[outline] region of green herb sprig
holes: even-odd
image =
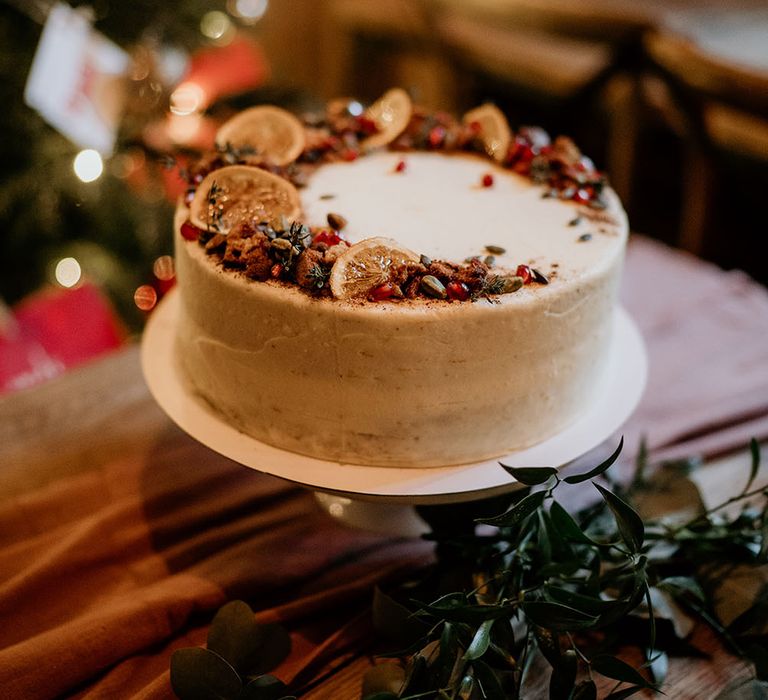
[[[450,517],[439,508],[422,508],[437,544],[438,564],[429,577],[390,594],[377,591],[373,617],[392,644],[409,652],[399,692],[373,690],[364,700],[414,700],[419,697],[442,700],[514,700],[528,697],[532,669],[549,665],[549,697],[553,700],[598,698],[598,677],[616,682],[605,698],[620,700],[644,690],[660,691],[665,679],[669,650],[680,646],[690,615],[713,627],[734,652],[757,665],[755,687],[764,692],[768,669],[768,575],[766,571],[768,519],[765,508],[746,507],[753,498],[766,496],[768,489],[752,487],[759,468],[759,449],[753,440],[749,480],[740,495],[683,519],[668,514],[644,518],[631,502],[653,503],[655,495],[671,477],[687,495],[677,506],[688,506],[690,461],[663,465],[652,478],[647,478],[647,453],[641,446],[635,478],[628,489],[592,483],[600,496],[599,503],[572,516],[557,498],[562,488],[603,478],[619,457],[623,441],[607,460],[582,473],[561,477],[555,468],[503,468],[525,486],[503,512],[465,519],[461,527],[456,506]],[[762,588],[725,622],[718,591],[737,567],[743,575],[764,576]],[[646,661],[637,669],[616,656],[616,650],[634,637]],[[723,516],[724,507],[738,503],[745,505],[737,517]],[[657,611],[657,601],[664,604],[664,612]]]

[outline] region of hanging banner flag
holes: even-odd
[[[93,28],[87,15],[60,2],[51,9],[38,46],[25,90],[25,102],[40,113],[47,122],[80,147],[93,148],[106,155],[112,152],[126,96],[124,80],[129,67],[129,55]]]

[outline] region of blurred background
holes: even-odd
[[[173,202],[184,187],[165,156],[210,148],[217,124],[244,106],[267,101],[299,112],[316,108],[329,98],[345,95],[369,102],[391,86],[403,86],[424,106],[458,113],[489,100],[504,109],[513,128],[533,123],[572,137],[608,176],[624,202],[633,229],[727,268],[743,270],[765,285],[768,281],[765,201],[768,197],[768,7],[764,1],[668,0],[207,0],[95,0],[87,5],[46,0],[0,0],[0,339],[0,392],[24,388],[130,340],[174,281],[171,228]]]

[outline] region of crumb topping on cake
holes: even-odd
[[[399,155],[389,174],[407,177],[410,153],[420,151],[487,158],[488,167],[471,186],[480,190],[497,187],[496,168],[523,176],[541,188],[541,198],[562,200],[579,205],[565,226],[577,229],[574,242],[587,245],[596,234],[617,235],[618,225],[605,200],[606,179],[568,137],[552,138],[541,128],[523,127],[513,134],[500,111],[489,104],[471,111],[461,121],[443,112],[433,114],[412,105],[403,90],[391,90],[361,114],[353,114],[347,101],[330,102],[324,113],[304,115],[298,123],[292,115],[282,118],[278,108],[247,110],[226,123],[220,131],[227,139],[182,172],[188,184],[184,203],[190,207],[190,219],[182,224],[180,233],[190,246],[195,242],[224,269],[234,271],[255,282],[274,280],[293,285],[314,296],[365,300],[377,302],[419,298],[463,303],[513,293],[528,285],[546,285],[558,276],[555,263],[546,275],[530,264],[510,264],[506,249],[492,241],[486,242],[482,255],[473,255],[460,262],[429,258],[430,251],[410,251],[395,241],[374,236],[351,245],[345,233],[347,220],[344,212],[328,211],[327,226],[304,225],[295,188],[304,188],[322,165],[352,162],[374,150],[386,149]],[[282,127],[278,151],[273,128],[259,123],[261,113]],[[318,202],[333,202],[336,194],[325,191],[317,197]],[[293,132],[296,143],[287,142]]]

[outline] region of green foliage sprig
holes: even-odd
[[[273,623],[265,624],[257,623],[251,608],[243,601],[232,601],[223,606],[215,616],[208,634],[207,648],[193,647],[176,650],[171,657],[171,683],[174,693],[182,700],[296,700],[284,683],[266,672],[276,667],[290,653],[291,639],[283,627]]]
[[[431,524],[440,560],[430,579],[412,583],[392,596],[378,590],[373,614],[380,631],[402,650],[396,656],[408,658],[401,684],[369,688],[364,700],[513,700],[526,697],[531,668],[549,665],[549,697],[553,700],[584,700],[598,697],[597,676],[616,682],[605,698],[619,700],[644,690],[661,691],[668,663],[668,651],[679,651],[696,618],[715,628],[733,651],[756,664],[755,692],[765,693],[768,674],[768,577],[766,573],[768,520],[765,508],[749,508],[749,499],[768,494],[766,487],[751,488],[759,468],[759,448],[753,439],[749,481],[740,494],[709,510],[702,509],[683,519],[670,513],[643,518],[633,501],[652,503],[659,490],[675,495],[668,483],[677,483],[679,509],[690,508],[690,461],[665,465],[649,480],[644,447],[640,450],[635,478],[628,489],[594,483],[601,502],[572,516],[557,498],[561,488],[603,477],[620,455],[623,442],[606,461],[585,472],[561,478],[555,468],[503,468],[525,487],[504,512],[457,523],[457,513],[446,519],[438,508],[421,511]],[[762,581],[756,595],[728,614],[718,592],[737,569]],[[615,655],[617,648],[636,641],[646,661],[637,669]],[[737,502],[744,506],[736,517],[721,515],[724,508]]]

